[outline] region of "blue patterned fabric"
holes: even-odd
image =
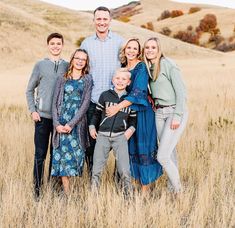
[[[60,134],[60,143],[59,147],[53,150],[52,170],[51,173],[52,176],[74,176],[81,175],[83,167],[85,155],[80,143],[79,138],[77,134],[77,124],[69,134]],[[81,100],[84,88],[84,80],[83,79],[79,80],[67,80],[64,87],[64,97],[62,106],[61,115],[59,119],[60,124],[64,125],[72,119],[75,115],[79,108],[81,104]]]
[[[127,90],[129,94],[125,99],[132,102],[131,108],[137,111],[137,126],[135,132],[129,141],[129,148],[130,160],[131,174],[135,179],[139,180],[141,184],[146,185],[154,181],[162,175],[162,167],[155,158],[157,150],[157,134],[155,120],[155,116],[151,106],[147,98],[148,93],[147,89],[148,85],[148,73],[145,65],[142,61],[136,65],[136,67],[131,70],[131,83]]]

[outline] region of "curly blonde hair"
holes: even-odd
[[[138,38],[131,38],[127,40],[121,49],[120,52],[119,58],[122,66],[126,66],[127,64],[127,59],[125,55],[125,50],[127,46],[130,43],[128,42],[135,41],[139,44],[138,45],[139,51],[137,57],[140,61],[141,59],[141,55],[142,55],[141,51],[141,47],[140,42]]]

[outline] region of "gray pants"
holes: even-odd
[[[175,192],[179,192],[181,190],[181,186],[179,173],[177,165],[176,148],[176,146],[182,134],[187,122],[188,117],[188,113],[186,109],[182,117],[180,125],[177,129],[173,130],[170,127],[172,120],[174,111],[174,107],[167,107],[163,108],[158,108],[155,114],[157,131],[158,135],[159,143],[157,158],[159,162],[163,167],[166,172]]]
[[[116,160],[117,169],[120,176],[124,192],[131,190],[131,181],[130,168],[129,159],[128,146],[128,142],[124,134],[119,135],[114,137],[109,137],[98,133],[98,138],[97,136],[96,143],[94,153],[93,161],[92,178],[91,182],[92,186],[92,189],[97,188],[98,188],[100,183],[100,179],[103,169],[106,164],[109,154],[111,148],[113,148],[114,153]]]

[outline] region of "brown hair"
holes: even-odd
[[[125,50],[127,46],[130,43],[128,42],[135,41],[139,44],[138,45],[139,51],[137,57],[140,61],[141,57],[141,46],[138,38],[132,38],[128,39],[121,49],[120,52],[120,56],[119,54],[120,61],[122,65],[122,66],[126,66],[127,64],[127,59],[125,55]]]
[[[155,37],[150,37],[152,38],[147,39],[144,44],[143,51],[143,57],[145,64],[146,64],[149,75],[152,79],[153,81],[157,80],[160,70],[160,61],[163,56],[164,58],[164,56],[161,50],[160,42],[159,38]],[[151,64],[150,62],[151,61],[147,59],[144,53],[144,50],[148,41],[152,41],[151,40],[155,41],[157,45],[159,54],[159,58],[157,58],[157,62],[155,64],[154,70],[152,76],[149,69]]]
[[[62,40],[62,44],[64,44],[64,39],[62,34],[58,33],[50,33],[52,34],[48,35],[47,40],[47,44],[49,44],[50,40],[54,38],[58,38]]]
[[[86,54],[87,56],[87,58],[85,66],[82,70],[82,76],[83,76],[89,73],[90,68],[89,65],[89,57],[87,51],[84,49],[78,48],[80,49],[76,49],[72,55],[70,59],[69,66],[67,71],[64,76],[67,79],[71,78],[71,76],[73,69],[73,61],[74,57],[77,52],[82,52]]]
[[[110,10],[106,7],[102,6],[100,6],[96,8],[93,13],[95,16],[96,11],[106,11],[110,13],[108,14],[111,14]]]

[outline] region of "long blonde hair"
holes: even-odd
[[[89,73],[90,68],[89,65],[89,58],[88,54],[86,50],[82,49],[78,48],[80,49],[76,49],[72,55],[70,59],[70,60],[69,64],[68,69],[64,76],[66,80],[67,79],[71,78],[71,76],[73,69],[73,61],[74,57],[77,52],[82,52],[86,54],[87,58],[85,66],[82,70],[82,76],[83,76]]]
[[[158,77],[160,70],[160,62],[162,57],[164,57],[164,56],[161,50],[161,47],[159,38],[155,37],[150,37],[152,38],[147,39],[144,44],[143,51],[143,57],[145,64],[146,64],[149,75],[152,79],[154,81],[156,81]],[[148,41],[152,41],[151,40],[156,42],[158,49],[158,56],[156,60],[155,66],[153,72],[153,74],[151,74],[150,69],[149,69],[151,65],[150,59],[149,61],[144,53],[144,50]]]
[[[125,55],[125,50],[127,46],[130,43],[128,42],[135,41],[139,44],[138,45],[139,51],[137,57],[138,60],[141,60],[141,47],[140,42],[138,38],[131,38],[127,40],[121,49],[120,52],[119,58],[121,63],[122,67],[127,65],[127,59]]]

